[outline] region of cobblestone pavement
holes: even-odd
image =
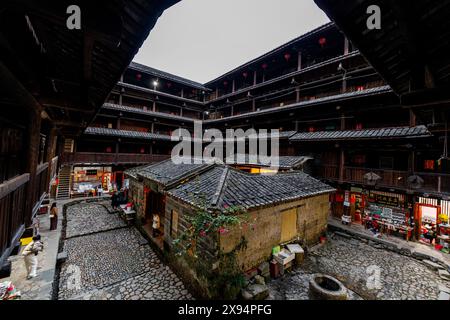
[[[191,299],[192,297],[178,277],[173,273],[169,267],[164,265],[139,232],[134,227],[126,228],[116,221],[121,219],[114,215],[109,214],[103,206],[92,204],[78,204],[69,208],[67,226],[73,230],[72,235],[76,233],[77,237],[67,239],[64,244],[68,257],[61,267],[58,298],[84,300],[90,299],[101,300],[110,300]],[[111,230],[115,225],[117,229]],[[92,214],[96,218],[91,218]]]
[[[66,214],[67,223],[66,232],[66,238],[71,238],[77,236],[89,234],[97,232],[115,229],[126,226],[125,222],[119,218],[116,214],[110,214],[101,203],[80,203],[68,207]]]
[[[449,286],[448,282],[442,280],[434,270],[430,269],[419,260],[382,249],[378,249],[358,240],[334,236],[326,244],[311,251],[302,267],[286,275],[282,278],[269,283],[270,293],[273,299],[303,300],[308,299],[308,289],[310,276],[315,273],[324,273],[335,277],[342,282],[351,290],[350,299],[360,299],[401,300],[437,300],[440,292],[439,285]]]

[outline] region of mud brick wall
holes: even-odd
[[[250,221],[254,226],[243,226],[242,229],[235,228],[226,234],[220,236],[220,247],[224,252],[228,252],[234,249],[244,235],[248,242],[246,250],[239,253],[238,259],[241,269],[245,271],[257,266],[261,263],[270,259],[273,247],[279,245],[281,241],[281,230],[282,222],[281,213],[286,210],[296,208],[297,212],[297,238],[292,239],[309,245],[318,243],[321,235],[326,231],[328,216],[330,211],[329,198],[329,194],[322,195],[263,209],[249,212]]]

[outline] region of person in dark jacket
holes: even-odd
[[[51,207],[50,212],[50,230],[55,230],[57,229],[58,221],[58,210],[56,202],[54,202]]]

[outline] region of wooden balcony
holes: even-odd
[[[143,164],[160,162],[170,158],[170,155],[143,154],[103,153],[94,153],[78,152],[76,153],[64,153],[60,163],[64,164],[68,164],[72,165],[81,164],[99,164],[103,165],[110,164]]]
[[[0,184],[0,266],[4,262],[11,252],[25,229],[25,221],[27,214],[26,209],[28,186],[30,178],[30,174],[24,174]]]
[[[350,167],[343,167],[343,178],[340,177],[340,169],[338,165],[323,165],[318,168],[318,177],[328,180],[365,185],[369,185],[368,181],[365,177],[366,174],[373,173],[380,177],[380,179],[376,181],[375,185],[382,187],[399,189],[404,190],[412,190],[425,193],[437,193],[450,194],[450,174],[441,174],[418,172],[414,173],[422,179],[423,179],[423,183],[413,186],[408,182],[408,178],[414,174],[405,171],[400,171],[364,168]]]

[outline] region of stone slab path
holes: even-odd
[[[67,210],[66,239],[64,243],[64,249],[67,253],[68,257],[61,267],[59,281],[58,299],[95,300],[149,300],[164,299],[169,300],[192,299],[191,294],[187,291],[179,278],[159,258],[139,232],[133,227],[126,227],[122,220],[115,214],[110,214],[103,204],[99,203],[81,203],[70,206]]]

